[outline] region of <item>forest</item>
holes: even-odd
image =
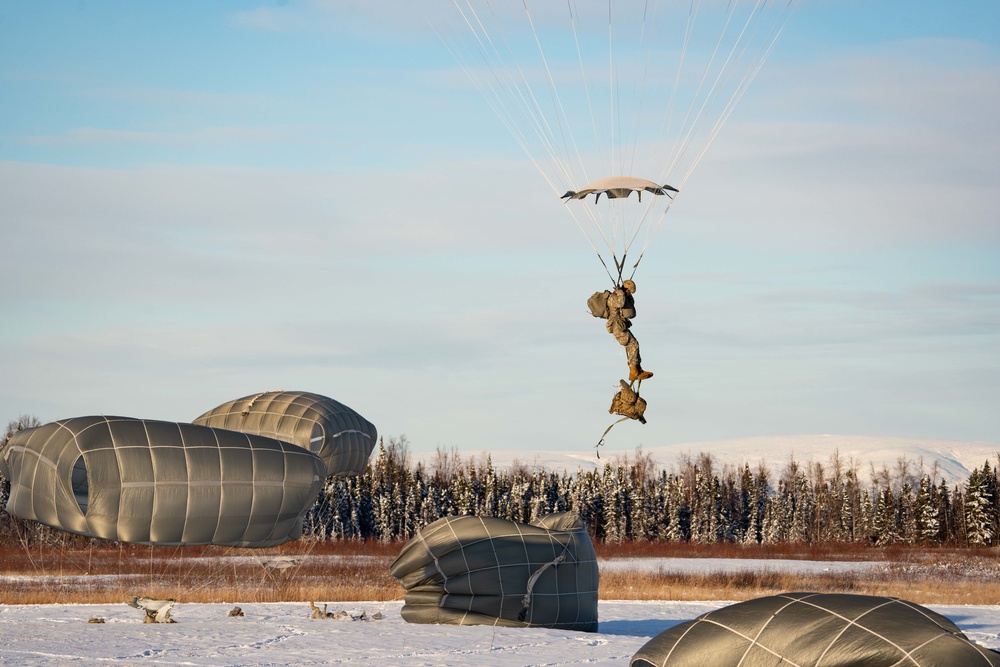
[[[365,475],[346,479],[330,478],[305,520],[305,534],[316,539],[350,539],[392,541],[411,538],[420,527],[448,514],[494,516],[527,523],[550,512],[571,510],[581,514],[595,540],[611,543],[639,541],[759,543],[863,543],[878,546],[898,544],[990,546],[997,544],[1000,533],[1000,479],[997,466],[988,461],[971,472],[967,482],[950,489],[932,468],[901,458],[893,469],[861,471],[861,463],[834,455],[830,461],[804,464],[791,460],[776,474],[763,465],[718,466],[709,452],[679,459],[670,471],[658,467],[650,455],[641,451],[607,461],[602,468],[590,471],[532,471],[528,466],[515,464],[508,469],[496,469],[489,456],[464,458],[456,451],[438,450],[429,463],[412,464],[406,438],[384,440]]]
[[[862,463],[835,455],[828,461],[801,463],[791,458],[777,473],[763,465],[719,466],[709,452],[680,457],[670,469],[658,465],[649,454],[637,449],[632,456],[620,456],[593,470],[559,471],[539,470],[517,463],[501,470],[493,466],[490,455],[463,457],[457,449],[437,451],[428,462],[413,462],[405,435],[382,440],[364,475],[346,478],[328,478],[315,503],[304,517],[303,538],[316,541],[347,540],[394,542],[411,538],[421,527],[448,515],[493,516],[527,523],[552,512],[574,511],[582,515],[592,537],[600,543],[665,542],[759,544],[823,544],[993,546],[1000,543],[1000,457],[973,470],[965,483],[949,487],[933,466],[900,458],[892,469],[862,469]],[[33,523],[21,521],[0,510],[0,543],[64,541],[79,538]],[[6,505],[10,482],[0,479],[0,508]]]

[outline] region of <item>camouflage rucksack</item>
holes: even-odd
[[[595,292],[595,293],[588,298],[587,304],[589,309],[593,316],[598,318],[607,319],[609,315],[607,301],[611,294],[610,290]]]
[[[644,412],[647,404],[645,400],[638,395],[624,380],[620,380],[620,390],[614,395],[609,412],[611,414],[616,414],[636,420],[645,425]]]

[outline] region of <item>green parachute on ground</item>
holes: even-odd
[[[352,409],[333,399],[317,394],[299,391],[270,391],[240,398],[223,404],[194,419],[195,424],[264,436],[292,443],[317,455],[326,463],[326,476],[352,476],[364,473],[369,458],[377,441],[377,430],[374,425]]]
[[[582,520],[576,513],[566,512],[548,515],[530,524],[489,517],[459,516],[445,517],[426,526],[404,546],[389,570],[406,591],[401,615],[407,622],[416,623],[526,627],[533,626],[595,632],[598,626],[598,595],[599,575],[596,553]]]
[[[356,412],[331,398],[305,392],[266,392],[231,401],[202,415],[192,424],[119,417],[92,416],[67,419],[18,432],[0,448],[0,474],[12,484],[6,510],[14,516],[86,536],[133,543],[168,545],[218,545],[238,547],[269,547],[300,538],[304,514],[311,508],[326,477],[363,474],[378,434],[374,426]]]
[[[951,620],[920,605],[894,598],[845,594],[826,594],[798,592],[760,598],[724,607],[668,629],[654,637],[636,652],[630,663],[631,667],[766,667],[805,665],[824,667],[964,667],[969,666],[1000,667],[1000,653],[973,644]]]
[[[0,451],[0,473],[12,483],[6,509],[12,515],[77,534],[132,543],[176,545],[212,544],[241,547],[268,547],[301,537],[303,514],[313,505],[325,477],[326,465],[318,456],[293,444],[266,437],[191,424],[106,416],[85,416],[58,421],[15,433]]]

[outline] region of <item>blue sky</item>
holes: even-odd
[[[588,450],[611,420],[606,409],[625,366],[621,348],[585,310],[585,298],[608,281],[584,238],[422,18],[401,2],[85,2],[0,2],[0,227],[6,252],[0,268],[0,409],[6,420],[28,413],[46,421],[93,413],[186,421],[231,398],[277,388],[315,391],[344,401],[372,420],[384,435],[406,435],[416,451],[456,447],[463,451]],[[993,2],[830,2],[801,2],[764,68],[693,174],[652,244],[638,275],[636,332],[653,379],[643,385],[649,423],[618,425],[607,441],[610,449],[766,435],[826,432],[1000,442],[1000,129],[1000,6]]]

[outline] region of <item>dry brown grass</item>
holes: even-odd
[[[989,577],[972,577],[961,580],[944,581],[925,574],[893,573],[891,567],[888,573],[881,572],[877,575],[863,573],[811,574],[796,574],[761,571],[693,574],[637,572],[609,572],[601,575],[601,599],[670,600],[744,600],[791,591],[805,591],[831,593],[847,593],[896,597],[923,604],[957,604],[994,605],[1000,603],[1000,586],[995,572]]]
[[[0,550],[0,604],[69,603],[103,603],[127,600],[136,595],[158,598],[175,598],[182,602],[234,602],[392,600],[402,597],[402,590],[388,572],[389,565],[398,553],[401,545],[356,542],[316,543],[300,542],[272,549],[237,549],[217,547],[154,547],[133,545],[76,550],[44,548]],[[298,559],[298,564],[288,569],[270,572],[264,562],[279,557]]]
[[[1000,604],[1000,548],[912,547],[901,546],[879,547],[851,544],[804,545],[800,544],[753,545],[638,542],[634,543],[596,545],[601,558],[648,558],[653,557],[774,559],[848,561],[866,561],[884,564],[875,570],[816,574],[758,571],[687,573],[664,571],[604,571],[601,576],[601,599],[672,600],[743,600],[790,591],[849,593],[897,597],[924,604],[962,604],[991,605]]]
[[[199,547],[106,546],[78,550],[51,548],[0,548],[0,604],[125,602],[134,595],[177,598],[179,602],[221,602],[225,603],[390,600],[403,599],[403,590],[387,571],[403,543],[347,542],[310,543],[300,542],[264,550]],[[775,558],[885,562],[877,571],[828,574],[794,574],[765,571],[689,574],[651,570],[601,572],[601,599],[664,600],[742,600],[793,590],[888,595],[926,604],[1000,604],[1000,549],[861,548],[855,545],[805,545],[745,546],[722,544],[674,544],[646,542],[617,545],[597,544],[600,558],[648,557]],[[278,556],[301,559],[298,565],[283,572],[270,573],[261,563]]]

